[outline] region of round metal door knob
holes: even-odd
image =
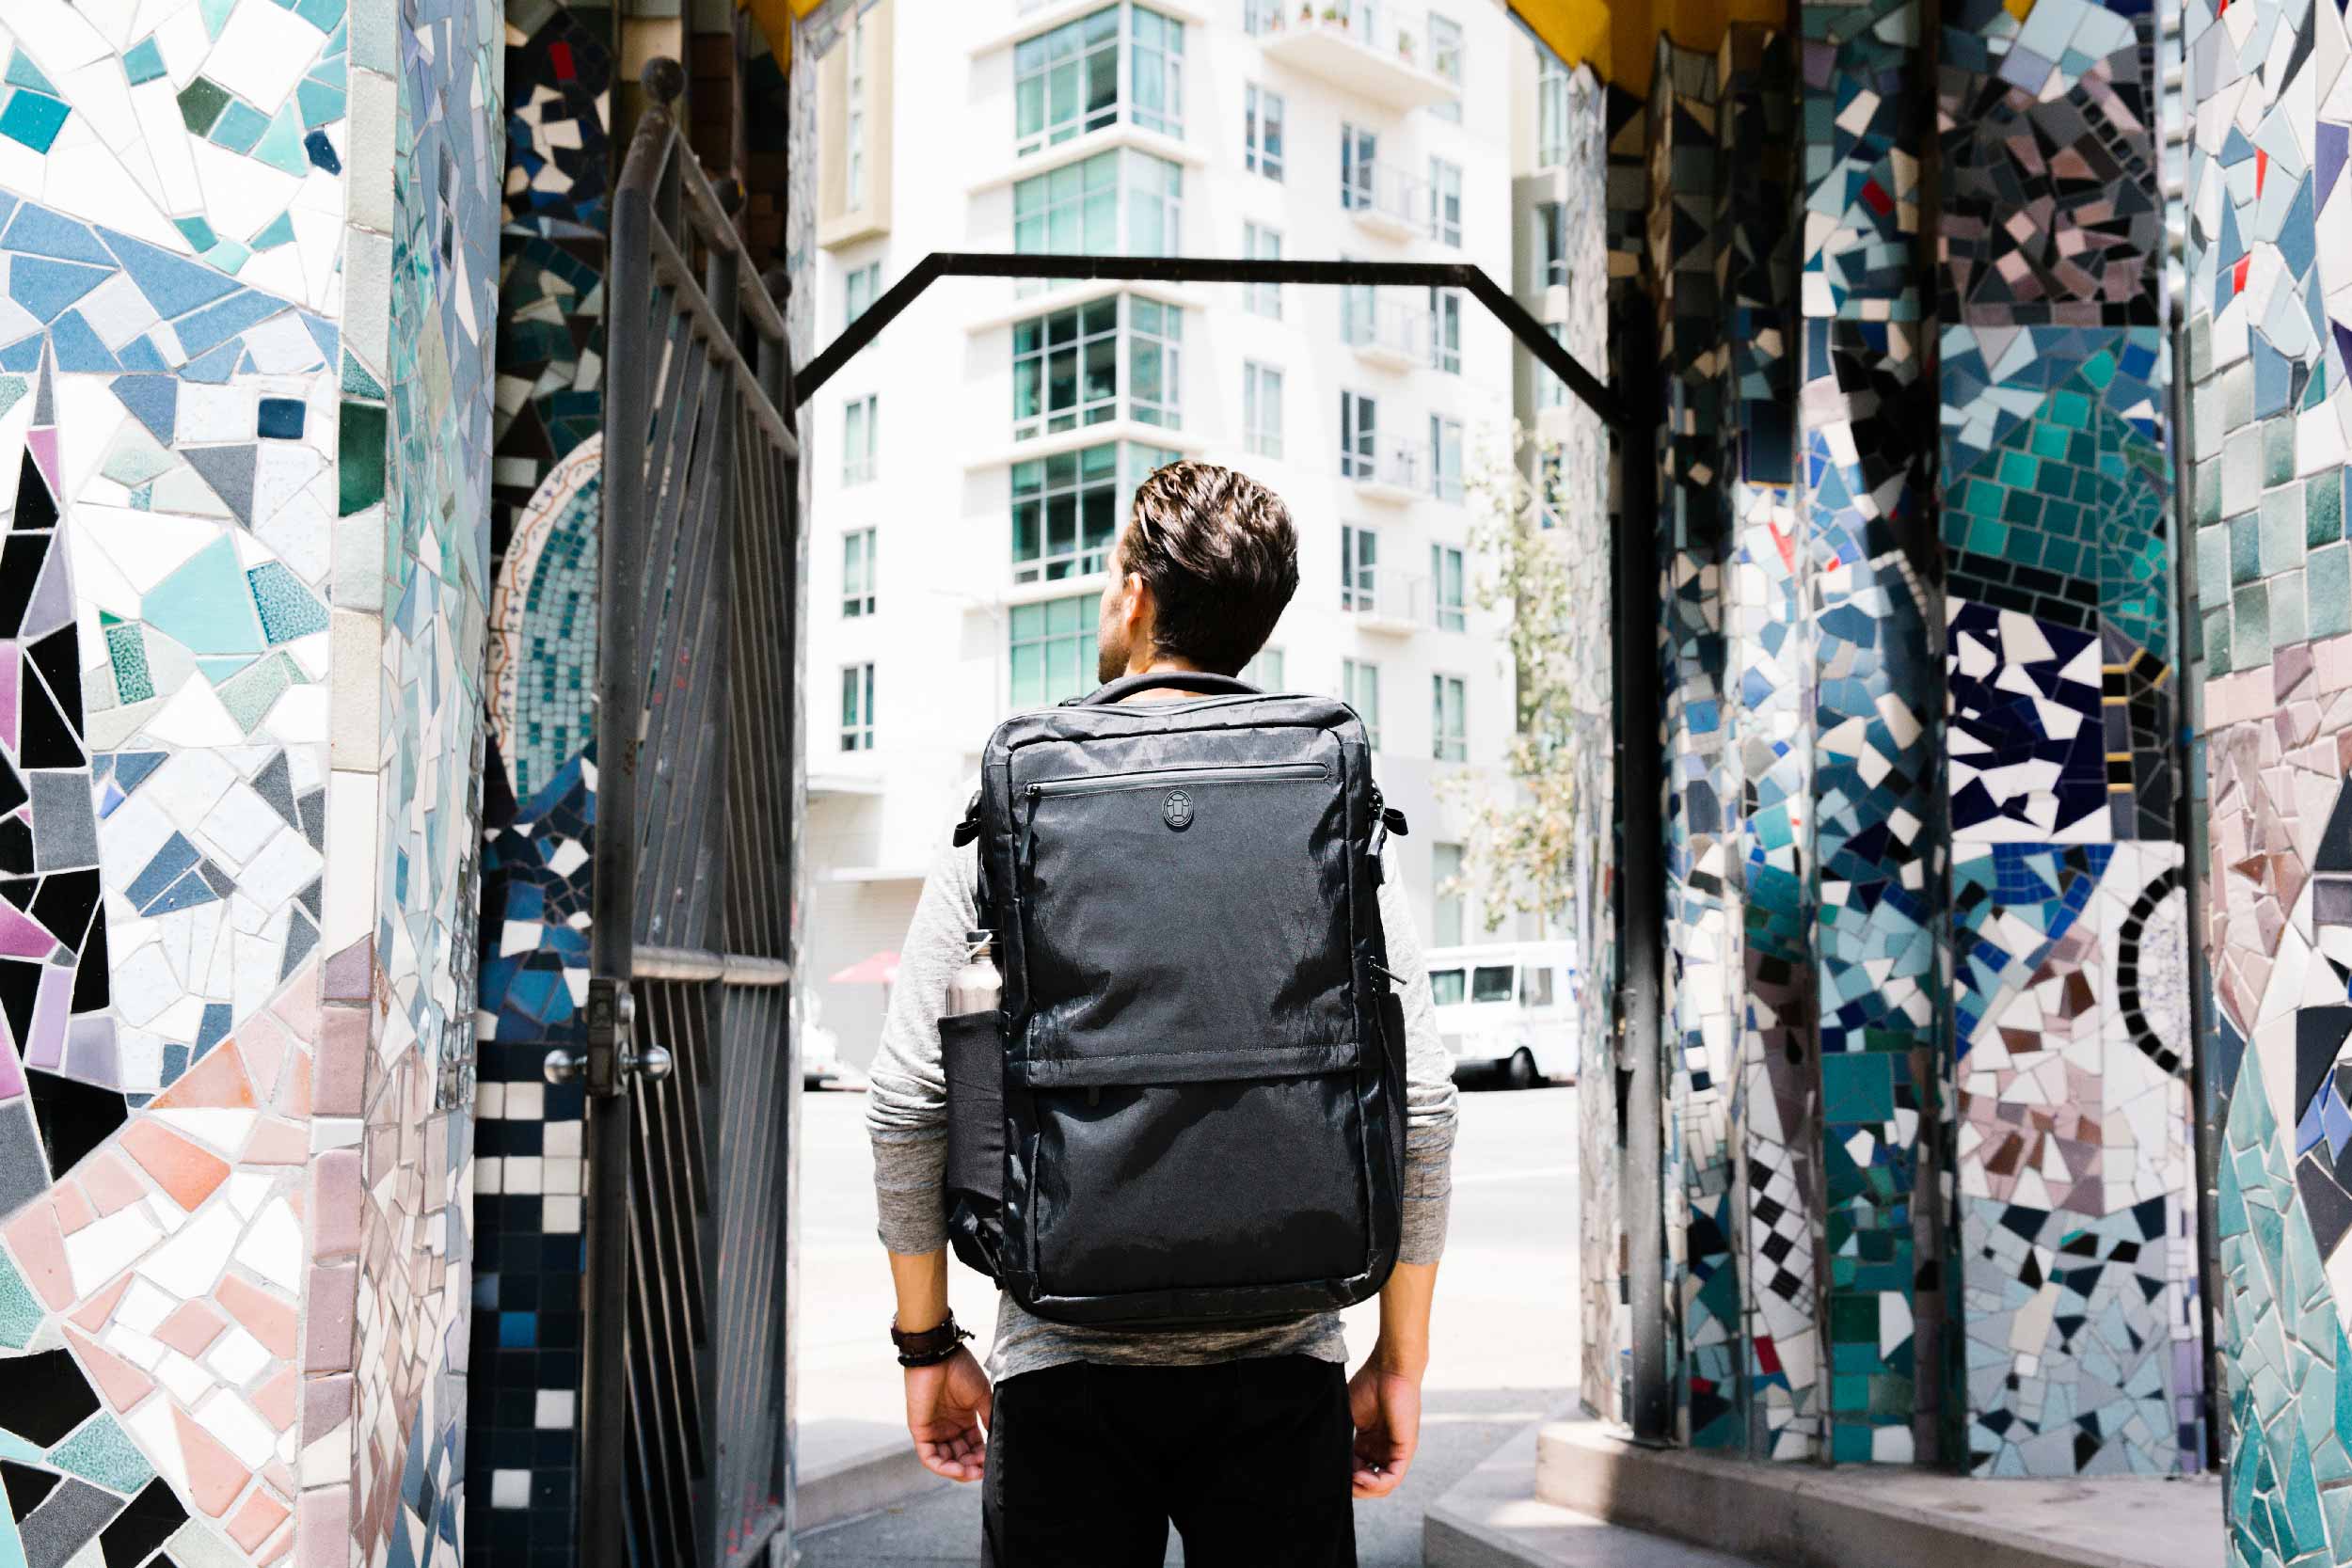
[[[660,1082],[669,1079],[674,1069],[674,1058],[666,1049],[658,1045],[648,1045],[643,1052],[626,1052],[622,1057],[622,1067],[626,1072],[642,1075],[651,1081]]]
[[[559,1048],[548,1052],[543,1062],[543,1077],[549,1085],[561,1086],[580,1082],[585,1073],[586,1057],[583,1052]]]

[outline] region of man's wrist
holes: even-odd
[[[1384,1336],[1376,1340],[1368,1360],[1384,1372],[1419,1381],[1424,1374],[1428,1359],[1427,1343],[1398,1342]]]
[[[953,1357],[962,1343],[973,1337],[956,1323],[951,1312],[937,1325],[928,1330],[910,1332],[894,1323],[891,1336],[900,1365],[911,1370],[938,1365]]]

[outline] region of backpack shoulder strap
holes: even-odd
[[[1082,697],[1069,699],[1064,705],[1093,706],[1114,705],[1136,691],[1152,689],[1178,689],[1211,695],[1260,695],[1261,689],[1235,677],[1201,671],[1164,671],[1124,675],[1104,684]]]

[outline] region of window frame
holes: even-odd
[[[877,613],[878,587],[878,529],[869,525],[843,531],[843,568],[840,613],[843,619],[869,618]]]
[[[878,469],[879,393],[871,392],[844,401],[842,486],[846,488],[874,482]],[[863,420],[856,418],[862,411]]]
[[[1183,308],[1137,294],[1123,293],[1038,311],[1012,324],[1012,433],[1016,442],[1120,420],[1182,429]],[[1110,342],[1111,390],[1105,395],[1088,390],[1094,347]],[[1066,355],[1070,361],[1066,379],[1076,400],[1058,409],[1051,402],[1057,382],[1056,361]],[[1139,393],[1139,368],[1148,361],[1158,365],[1161,397],[1149,400]],[[1055,324],[1073,317],[1072,336],[1055,337]],[[1109,305],[1108,325],[1100,325],[1095,313]],[[1024,413],[1024,395],[1035,398],[1035,408]],[[1024,333],[1035,331],[1031,346],[1024,347]]]
[[[1251,260],[1279,260],[1281,256],[1281,230],[1246,219],[1244,227],[1243,257]],[[1282,316],[1281,286],[1278,283],[1244,284],[1244,309],[1272,320],[1280,320]]]
[[[1242,670],[1239,678],[1267,692],[1279,692],[1285,688],[1285,650],[1271,644],[1262,646]]]
[[[1378,397],[1343,388],[1340,390],[1341,404],[1340,443],[1342,478],[1369,481],[1376,476],[1378,450]]]
[[[838,747],[843,753],[875,750],[876,665],[872,659],[841,665],[842,709]]]
[[[1432,11],[1426,14],[1425,25],[1429,40],[1431,72],[1454,85],[1454,96],[1431,105],[1429,111],[1434,118],[1458,124],[1462,119],[1462,97],[1467,52],[1463,30],[1459,23],[1438,12]]]
[[[1454,288],[1432,287],[1429,292],[1430,333],[1430,366],[1441,373],[1461,374],[1461,367],[1464,307],[1462,291]]]
[[[1023,255],[1171,256],[1181,254],[1184,196],[1182,165],[1136,148],[1116,148],[1018,180],[1013,184],[1013,250]],[[1139,245],[1138,213],[1147,202],[1157,207],[1162,237],[1157,249]],[[1096,202],[1107,198],[1111,230],[1106,248],[1098,246],[1089,231]],[[1055,231],[1057,220],[1073,215],[1076,233],[1057,242]],[[1089,182],[1099,170],[1108,170],[1106,182]],[[1041,280],[1023,280],[1032,290],[1044,285]],[[1025,199],[1035,203],[1025,211]]]
[[[844,330],[870,309],[881,294],[880,261],[878,259],[845,271],[843,282]],[[862,304],[858,299],[858,286],[862,279],[866,289]]]
[[[1433,412],[1429,418],[1430,493],[1437,500],[1459,504],[1465,498],[1466,436],[1464,421],[1455,417]],[[1445,459],[1450,449],[1454,460],[1450,467]]]
[[[1281,184],[1285,180],[1286,96],[1253,82],[1245,85],[1245,171]]]
[[[1378,610],[1379,529],[1372,526],[1349,523],[1342,526],[1341,581],[1340,608],[1349,613],[1376,613]]]
[[[1468,761],[1467,728],[1467,681],[1462,677],[1434,671],[1431,675],[1433,697],[1432,757],[1435,761],[1463,763]]]
[[[862,11],[851,24],[848,45],[844,149],[845,152],[844,183],[846,208],[853,212],[865,206],[867,195],[866,47],[867,17]]]
[[[1559,166],[1566,162],[1568,135],[1569,73],[1565,64],[1547,50],[1542,52],[1539,63],[1537,153],[1539,167]]]
[[[1050,455],[1019,460],[1009,467],[1010,519],[1008,544],[1009,568],[1016,584],[1078,580],[1106,572],[1108,550],[1142,478],[1153,468],[1179,457],[1174,451],[1124,441],[1109,441]],[[1054,503],[1071,497],[1071,549],[1054,549]],[[1102,500],[1104,531],[1097,546],[1089,547],[1086,514],[1089,496]],[[1037,553],[1025,557],[1021,551],[1022,513],[1025,507],[1036,508]],[[1107,467],[1089,471],[1087,461],[1107,451]],[[1024,479],[1034,472],[1036,487],[1023,491]],[[1066,463],[1068,479],[1057,479],[1054,468]]]
[[[1283,460],[1283,409],[1284,373],[1282,368],[1254,359],[1244,360],[1243,415],[1245,450],[1250,453],[1278,461]]]
[[[1125,122],[1181,141],[1184,134],[1184,22],[1131,0],[1112,2],[1013,45],[1014,153],[1024,158],[1089,133]],[[1056,69],[1078,62],[1068,83],[1077,102],[1069,113],[1055,114]],[[1089,96],[1098,86],[1096,57],[1109,54],[1110,97],[1108,103],[1089,106]],[[1142,87],[1151,71],[1157,71],[1157,109],[1146,108]],[[1025,129],[1025,96],[1035,80],[1038,121]],[[1137,17],[1148,16],[1160,37],[1147,41]],[[1113,18],[1107,34],[1089,35],[1105,15]]]
[[[1568,280],[1565,251],[1565,203],[1558,201],[1541,201],[1534,204],[1536,219],[1534,229],[1536,286],[1540,288],[1564,287]]]
[[[1377,200],[1378,131],[1343,120],[1341,126],[1341,208],[1344,212],[1372,210]]]
[[[1433,624],[1438,630],[1458,632],[1467,630],[1466,556],[1463,547],[1434,541],[1431,545],[1431,596]]]
[[[1009,711],[1023,711],[1049,705],[1091,689],[1102,590],[1098,588],[1015,605],[1008,611],[1003,633],[1006,641],[1007,697]],[[1020,690],[1022,652],[1029,646],[1040,650],[1036,699],[1025,704]],[[1074,657],[1075,685],[1068,689],[1057,689],[1052,666],[1056,648],[1066,643],[1068,653]],[[1055,608],[1073,605],[1076,611],[1074,627],[1057,628],[1051,624]],[[1033,613],[1041,629],[1035,635],[1022,636],[1022,619]]]
[[[1432,241],[1458,249],[1463,242],[1463,166],[1448,158],[1433,155],[1429,159],[1429,234]]]

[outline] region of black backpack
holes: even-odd
[[[1061,1323],[1135,1328],[1239,1326],[1350,1306],[1378,1292],[1396,1259],[1402,1212],[1406,1049],[1400,999],[1391,978],[1376,895],[1384,834],[1406,828],[1373,787],[1366,733],[1353,710],[1331,697],[1263,694],[1231,677],[1187,673],[1127,676],[1067,705],[1008,719],[987,743],[980,788],[956,841],[979,838],[981,920],[995,934],[1002,1009],[941,1022],[947,1085],[949,1229],[958,1255],[1038,1316]],[[1191,700],[1120,704],[1129,692],[1163,688],[1201,693]]]

